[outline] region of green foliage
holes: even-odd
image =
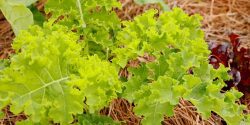
[[[10,58],[10,62],[4,63],[0,62],[0,108],[10,105],[10,110],[15,114],[24,112],[29,118],[18,123],[20,125],[40,125],[58,123],[63,125],[74,124],[84,125],[87,124],[116,124],[111,119],[98,115],[99,111],[106,106],[115,98],[122,97],[135,104],[134,112],[139,116],[143,116],[142,123],[144,125],[160,124],[164,116],[172,116],[174,107],[179,103],[180,98],[187,100],[196,106],[197,110],[204,118],[208,118],[212,111],[218,114],[230,125],[249,124],[249,116],[242,113],[245,106],[236,103],[243,94],[234,89],[223,93],[220,92],[225,85],[224,81],[230,79],[227,73],[228,69],[222,66],[218,69],[213,69],[208,62],[209,51],[207,45],[204,41],[204,35],[200,28],[200,23],[201,17],[197,15],[189,16],[180,9],[176,8],[172,11],[164,12],[158,16],[156,10],[150,10],[130,21],[120,21],[112,8],[121,7],[120,3],[115,0],[48,0],[45,7],[46,13],[51,13],[51,18],[46,22],[36,22],[36,24],[25,31],[21,31],[14,41],[13,46],[16,52]],[[26,7],[36,0],[18,2],[15,0],[8,1],[4,0],[0,0],[0,6],[4,13],[11,12],[7,19],[11,20],[14,25],[18,19],[26,22],[22,24],[18,23],[18,27],[17,32],[31,24],[27,19],[33,19],[32,14]],[[155,59],[147,62],[140,62],[139,67],[128,67],[129,77],[123,81],[118,77],[119,69],[126,67],[130,60],[135,60],[147,54]],[[32,9],[34,13],[35,21],[44,18]],[[143,2],[160,2],[152,0]],[[13,5],[18,8],[12,9]]]
[[[46,20],[44,16],[38,9],[36,6],[29,6],[29,8],[32,12],[33,14],[34,24],[36,25],[43,26],[43,24],[45,21]]]
[[[105,106],[114,98],[116,98],[116,92],[120,91],[121,85],[118,79],[117,72],[115,68],[112,65],[105,61],[101,61],[97,56],[89,57],[81,57],[80,53],[81,49],[81,45],[77,44],[78,36],[70,31],[65,27],[57,25],[53,26],[48,25],[45,24],[43,28],[36,26],[31,27],[28,31],[22,32],[15,40],[13,46],[17,53],[20,49],[21,51],[12,57],[10,66],[1,71],[2,76],[1,79],[0,90],[1,96],[5,95],[9,95],[10,99],[1,100],[0,107],[4,107],[7,101],[12,104],[10,107],[13,113],[17,114],[23,111],[26,115],[30,116],[29,119],[33,123],[40,123],[47,124],[51,121],[56,123],[67,124],[71,123],[73,119],[72,115],[81,114],[83,111],[83,102],[86,98],[86,104],[87,106],[85,110],[89,110],[91,113],[99,110]]]
[[[48,0],[45,6],[45,11],[48,13],[52,13],[50,20],[54,21],[58,21],[59,24],[64,25],[76,31],[84,38],[84,42],[81,43],[84,49],[83,54],[87,55],[91,55],[98,54],[100,58],[104,59],[108,57],[109,50],[113,47],[113,42],[114,44],[116,32],[120,30],[121,27],[120,20],[114,11],[111,11],[112,7],[116,7],[120,8],[121,4],[115,0]],[[58,18],[63,16],[63,19],[58,20]]]
[[[114,50],[116,56],[113,61],[122,67],[124,67],[129,60],[132,60],[139,56],[142,56],[146,53],[156,58],[153,62],[145,63],[141,63],[140,67],[128,69],[131,75],[126,83],[124,83],[126,89],[122,95],[136,105],[134,110],[137,115],[144,116],[141,124],[149,125],[158,123],[159,125],[165,115],[169,116],[173,116],[173,108],[178,104],[180,97],[193,103],[204,118],[208,118],[211,114],[211,110],[219,115],[230,125],[236,125],[244,120],[243,110],[244,106],[235,103],[243,94],[233,89],[224,93],[219,92],[225,85],[224,80],[230,79],[227,73],[228,69],[222,66],[218,69],[215,69],[208,63],[207,58],[209,55],[207,44],[203,40],[203,34],[199,27],[200,27],[200,17],[196,15],[190,17],[181,10],[176,8],[172,11],[163,13],[157,18],[155,17],[156,11],[150,10],[142,15],[135,18],[134,21],[124,22],[125,27],[118,34],[117,38],[118,40],[116,45],[121,47]],[[192,70],[192,75],[189,71]]]
[[[26,6],[29,6],[39,0],[8,0],[9,3],[11,3],[11,4],[22,4]],[[4,1],[4,0],[3,0]],[[6,1],[6,0],[5,1]]]
[[[12,98],[8,101],[12,102],[11,111],[16,114],[24,111],[27,115],[31,115],[30,119],[34,122],[46,121],[48,122],[50,118],[57,122],[67,123],[72,120],[72,113],[81,113],[82,108],[81,103],[83,100],[81,96],[74,95],[69,88],[71,88],[67,85],[70,80],[70,74],[71,70],[70,66],[79,59],[79,54],[80,48],[73,41],[77,41],[77,36],[72,33],[66,32],[64,27],[56,27],[53,29],[46,28],[42,29],[34,25],[29,31],[22,32],[16,39],[12,47],[18,52],[21,48],[22,52],[21,52],[12,57],[10,66],[1,72],[5,76],[1,80],[1,88],[0,92],[5,92]],[[71,97],[76,99],[74,101],[70,101]],[[45,34],[46,30],[49,34]],[[57,32],[56,29],[60,29]]]
[[[0,70],[2,70],[6,67],[8,67],[10,62],[8,61],[10,60],[4,59],[0,59]]]
[[[78,121],[79,121],[77,125],[119,125],[119,123],[114,121],[109,117],[100,115],[92,114],[86,114],[82,115],[79,115],[78,117]]]
[[[45,9],[46,13],[52,13],[52,17],[49,19],[53,20],[57,20],[59,17],[64,16],[63,23],[74,28],[78,27],[85,28],[86,26],[85,20],[89,17],[85,15],[88,13],[90,13],[90,11],[98,11],[98,9],[102,10],[103,8],[105,11],[109,11],[113,8],[111,7],[120,7],[120,4],[115,0],[71,0],[48,0],[45,6]]]
[[[0,9],[4,15],[5,17],[11,25],[13,29],[15,34],[18,35],[21,30],[25,30],[26,29],[31,25],[34,23],[33,18],[32,12],[26,7],[28,6],[37,1],[38,0],[0,0]]]

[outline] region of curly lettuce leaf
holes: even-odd
[[[121,5],[115,0],[91,0],[48,0],[46,4],[45,5],[45,12],[48,13],[52,13],[51,21],[52,20],[57,20],[59,17],[64,16],[65,19],[63,20],[66,25],[75,27],[79,26],[83,28],[87,27],[86,26],[85,18],[89,18],[90,17],[85,17],[85,13],[89,12],[90,10],[94,10],[98,8],[99,6],[101,9],[103,8],[108,11],[109,11],[114,7],[118,7]],[[77,24],[77,25],[74,24],[78,23]]]
[[[48,124],[52,121],[64,125],[70,124],[74,119],[73,115],[81,114],[83,113],[83,109],[92,113],[98,111],[109,103],[113,99],[117,97],[117,93],[121,91],[121,85],[118,79],[117,69],[108,62],[107,61],[103,61],[96,56],[84,57],[81,56],[81,46],[77,43],[79,36],[72,32],[66,27],[54,24],[52,27],[49,23],[45,23],[44,27],[33,26],[27,31],[23,31],[14,41],[13,47],[17,53],[12,57],[10,66],[1,71],[0,84],[0,107],[4,107],[11,102],[10,109],[15,115],[23,111],[29,117],[28,120],[22,122],[21,124],[35,123],[40,124]],[[83,105],[85,98],[87,107]],[[6,99],[2,98],[5,94]]]
[[[76,60],[80,58],[80,48],[76,42],[78,38],[75,34],[69,32],[63,27],[58,26],[52,28],[46,27],[42,30],[39,26],[35,26],[30,29],[21,33],[15,40],[13,46],[17,53],[20,49],[21,51],[12,57],[10,67],[6,68],[2,71],[3,78],[1,78],[0,91],[9,94],[11,104],[10,108],[13,113],[17,114],[23,111],[26,115],[30,116],[30,120],[36,123],[43,121],[50,121],[51,118],[56,123],[68,124],[73,121],[72,113],[73,114],[81,113],[83,108],[82,104],[83,96],[74,94],[68,85],[70,81],[70,74],[72,71],[71,67]],[[73,97],[75,101],[71,101]]]
[[[84,47],[83,54],[86,55],[92,55],[97,54],[100,58],[104,59],[108,59],[110,54],[110,50],[113,48],[117,31],[121,30],[121,25],[120,20],[116,14],[111,8],[120,8],[121,4],[116,0],[48,0],[45,6],[45,13],[51,13],[52,15],[49,20],[55,21],[59,24],[64,25],[77,32],[84,38],[82,43],[83,49]]]
[[[163,13],[157,18],[155,17],[156,11],[154,10],[150,10],[131,21],[124,22],[124,28],[118,34],[116,43],[118,47],[114,49],[115,58],[112,61],[124,68],[129,60],[133,60],[139,56],[147,54],[155,57],[155,60],[146,63],[142,63],[136,68],[130,67],[129,70],[130,78],[124,83],[125,87],[123,94],[124,97],[135,104],[134,112],[138,115],[143,116],[142,123],[146,125],[155,124],[160,124],[166,114],[168,116],[173,116],[173,109],[178,103],[180,98],[190,101],[197,109],[198,112],[205,118],[210,117],[212,111],[221,116],[229,125],[238,125],[241,121],[246,121],[243,112],[245,106],[236,103],[242,95],[239,91],[233,90],[221,93],[221,89],[226,85],[224,81],[230,79],[227,73],[228,69],[222,66],[218,69],[214,69],[209,63],[207,59],[209,52],[206,42],[204,40],[204,36],[200,28],[200,15],[189,16],[180,9],[176,8],[172,11]]]

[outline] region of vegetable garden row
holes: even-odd
[[[174,108],[179,104],[180,100],[186,100],[195,106],[202,119],[207,119],[213,114],[219,115],[228,125],[250,125],[250,115],[245,112],[246,106],[239,103],[239,99],[244,95],[234,87],[241,81],[247,85],[249,81],[248,70],[241,67],[248,67],[249,63],[239,63],[243,60],[250,60],[244,54],[250,50],[246,49],[238,50],[239,44],[239,36],[235,34],[230,34],[233,50],[229,52],[229,46],[213,44],[209,46],[204,39],[204,33],[201,29],[201,15],[189,15],[179,8],[170,8],[160,0],[156,1],[136,1],[140,3],[160,3],[159,9],[150,9],[131,20],[123,21],[117,15],[115,10],[121,8],[121,3],[116,0],[48,0],[44,5],[44,15],[34,7],[35,0],[0,0],[0,8],[5,17],[9,21],[16,36],[12,44],[15,53],[11,54],[9,58],[1,60],[0,67],[0,109],[8,109],[14,114],[24,114],[25,118],[15,123],[19,125],[44,125],[55,124],[66,125],[70,124],[85,125],[127,124],[121,121],[114,121],[110,118],[100,115],[100,111],[109,105],[113,100],[120,99],[126,100],[134,106],[133,111],[135,115],[141,118],[140,124],[145,125],[161,124],[165,117],[170,117],[174,115]],[[5,115],[5,112],[0,112],[0,118]]]

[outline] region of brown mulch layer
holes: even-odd
[[[12,30],[11,26],[7,21],[1,12],[0,13],[0,59],[7,58],[10,53],[12,53],[11,44],[12,41],[14,37],[14,34]]]
[[[122,124],[131,125],[138,125],[140,123],[141,119],[141,118],[135,115],[133,111],[134,106],[126,100],[124,99],[115,99],[110,103],[109,107],[105,108],[100,111],[100,114],[112,117],[114,120],[118,121],[122,121]]]
[[[195,107],[189,102],[182,99],[181,99],[179,104],[175,107],[174,112],[174,116],[170,117],[165,117],[163,121],[162,122],[163,125],[216,125],[223,125],[223,119],[222,119],[218,116],[214,114],[208,119],[206,120],[201,118],[201,117],[197,112]],[[133,105],[126,100],[124,99],[117,99],[113,100],[108,108],[104,108],[100,113],[103,115],[111,116],[114,120],[121,121],[123,125],[139,125],[142,118],[135,115],[133,111]]]
[[[133,0],[120,0],[122,4],[122,9],[120,10],[116,10],[116,12],[120,19],[125,20],[133,20],[134,17],[140,14],[141,14],[147,10],[152,8],[156,9],[160,9],[159,5],[157,4],[151,4],[140,6],[134,3]]]
[[[10,113],[9,107],[9,106],[1,110],[3,111],[5,116],[4,117],[3,119],[0,119],[0,125],[16,125],[14,124],[18,121],[27,119],[26,115],[22,113],[21,113],[17,115],[14,115],[11,111]]]
[[[174,112],[174,116],[170,117],[165,117],[164,122],[163,120],[163,125],[223,125],[223,119],[217,115],[213,113],[212,113],[210,118],[206,120],[207,119],[203,119],[197,111],[195,107],[189,102],[185,100],[181,99],[178,105],[178,106],[175,107]]]

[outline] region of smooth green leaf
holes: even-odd
[[[26,1],[25,4],[23,2],[25,1],[20,2],[20,3],[16,1],[2,0],[0,2],[0,8],[3,14],[8,21],[11,25],[14,31],[15,35],[18,35],[21,30],[25,30],[31,25],[35,22],[33,20],[33,16],[32,12],[24,5],[28,5],[33,2],[35,1]]]
[[[18,4],[22,4],[26,6],[29,6],[39,0],[8,0],[8,2]]]

